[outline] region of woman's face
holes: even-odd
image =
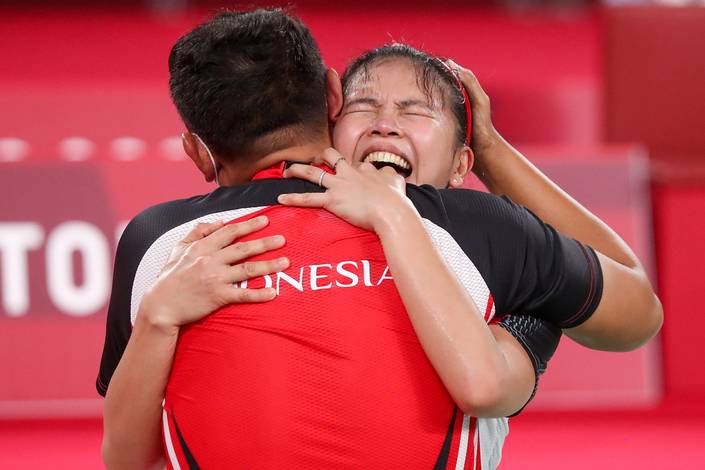
[[[468,150],[456,146],[456,124],[449,107],[443,106],[440,97],[427,97],[419,87],[414,67],[407,59],[386,59],[370,67],[368,75],[360,74],[350,82],[341,115],[336,121],[333,136],[335,148],[346,158],[354,163],[365,161],[374,162],[388,162],[412,184],[430,184],[437,187],[446,187],[450,181],[462,181],[462,176],[458,179],[458,162]],[[468,171],[466,166],[461,172]]]

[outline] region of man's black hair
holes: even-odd
[[[360,75],[366,80],[369,76],[369,68],[383,61],[394,59],[404,59],[409,61],[415,69],[418,86],[431,102],[438,101],[442,107],[449,105],[456,122],[456,139],[459,146],[465,145],[467,138],[467,128],[468,118],[463,93],[456,84],[456,80],[449,69],[441,63],[438,58],[405,44],[395,43],[367,51],[352,61],[346,69],[342,77],[343,94],[347,97],[352,81]]]
[[[259,9],[246,12],[223,12],[181,37],[172,48],[169,58],[171,96],[188,130],[199,135],[218,156],[231,159],[247,156],[259,156],[320,135],[327,129],[325,68],[318,47],[309,30],[302,22],[279,9]]]

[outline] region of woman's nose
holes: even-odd
[[[403,134],[401,129],[393,117],[386,115],[381,115],[373,122],[369,130],[370,135],[386,137],[399,137]]]

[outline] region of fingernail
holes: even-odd
[[[274,242],[279,244],[283,244],[285,243],[285,239],[284,236],[280,235],[276,235],[272,237],[272,238]]]
[[[289,263],[289,259],[285,257],[281,258],[279,258],[277,264],[282,267],[288,267],[290,262]]]
[[[287,194],[280,194],[277,199],[279,203],[283,203],[285,202],[287,198]]]
[[[257,223],[266,223],[268,220],[269,219],[265,216],[258,216],[253,219]]]

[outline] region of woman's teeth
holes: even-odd
[[[380,151],[369,153],[365,158],[364,161],[369,163],[380,162],[390,163],[399,167],[405,170],[410,170],[411,168],[410,164],[404,158],[392,153],[388,152]]]

